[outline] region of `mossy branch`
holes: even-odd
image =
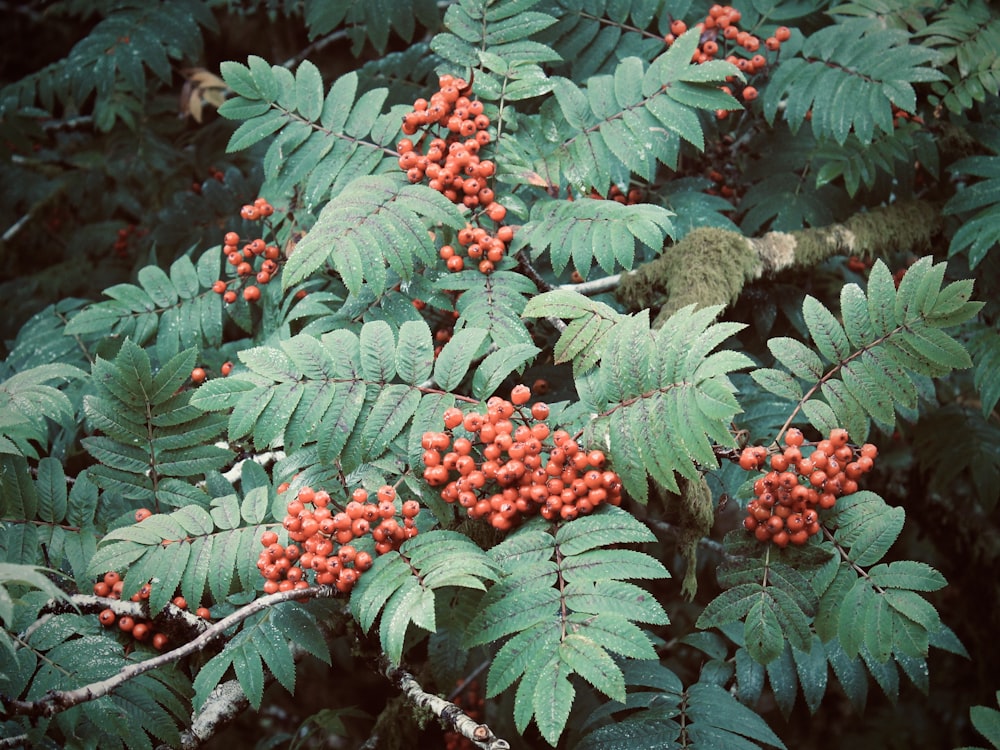
[[[923,201],[898,203],[855,215],[844,223],[790,232],[769,232],[758,238],[749,238],[733,231],[711,228],[697,228],[674,245],[665,249],[659,258],[622,277],[616,296],[631,309],[660,308],[653,325],[658,327],[673,313],[692,302],[701,307],[716,304],[731,304],[736,300],[747,282],[793,268],[810,269],[827,258],[838,255],[854,255],[867,258],[908,250],[917,253],[927,250],[942,226],[939,206]]]

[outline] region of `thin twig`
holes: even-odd
[[[453,700],[464,690],[467,685],[490,666],[491,662],[490,660],[484,660],[470,673],[463,679],[459,683],[447,696],[447,700]]]
[[[584,295],[594,295],[614,290],[620,284],[623,274],[619,273],[585,282],[574,284],[563,284],[556,287],[556,289],[574,291]],[[633,275],[636,271],[630,271],[625,275]]]
[[[292,57],[280,63],[281,67],[287,68],[291,68],[307,58],[311,54],[320,50],[333,43],[347,38],[347,33],[346,29],[340,29],[329,34],[317,40],[304,48]]]

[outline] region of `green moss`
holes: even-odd
[[[845,225],[856,235],[856,254],[869,256],[877,253],[883,255],[901,251],[908,251],[919,254],[932,248],[932,239],[940,231],[941,225],[940,207],[923,201],[901,203],[866,213],[855,214]]]
[[[661,257],[641,267],[637,273],[624,276],[617,292],[618,298],[632,310],[660,307],[660,311],[654,322],[654,327],[661,325],[675,311],[691,303],[701,306],[732,303],[739,294],[747,277],[753,277],[759,260],[744,236],[734,232],[715,228],[700,228],[691,232],[675,245],[666,249]]]
[[[694,230],[652,262],[623,277],[617,292],[618,299],[630,309],[660,308],[652,325],[659,328],[676,310],[693,303],[702,306],[733,303],[739,295],[746,281],[760,276],[762,271],[777,272],[791,267],[810,268],[832,256],[847,254],[869,257],[903,251],[924,252],[930,249],[934,237],[940,231],[941,217],[939,207],[927,202],[916,201],[897,204],[854,215],[847,223],[789,233],[771,232],[751,241],[737,233],[714,228],[702,228]]]
[[[704,478],[691,482],[685,481],[681,486],[682,491],[680,513],[680,534],[678,542],[679,552],[685,560],[686,566],[681,591],[688,601],[694,600],[697,590],[697,550],[700,540],[709,534],[714,522],[714,507],[711,491]]]
[[[869,257],[902,251],[923,252],[930,248],[932,239],[940,228],[940,212],[937,206],[918,201],[901,203],[857,214],[842,225],[800,231],[794,233],[798,243],[795,253],[795,265],[808,267],[834,255],[847,254]]]

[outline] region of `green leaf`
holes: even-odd
[[[703,609],[696,622],[696,626],[700,629],[718,627],[741,620],[747,615],[756,600],[760,597],[762,590],[761,584],[744,583],[722,592]]]
[[[595,688],[613,700],[625,702],[625,686],[624,677],[620,669],[602,647],[584,635],[570,634],[565,637],[559,647],[559,657],[571,670],[582,677]]]
[[[531,705],[539,730],[547,741],[554,746],[566,725],[575,695],[575,690],[568,678],[569,667],[560,661],[554,659],[539,672],[539,678],[535,685],[531,701]]]
[[[973,725],[977,731],[996,747],[1000,747],[1000,711],[986,706],[973,706],[970,710],[970,717]]]
[[[865,566],[878,562],[885,554],[898,537],[901,532],[905,518],[905,510],[901,507],[888,507],[883,514],[869,519],[866,524],[853,539],[850,548],[852,561],[858,565]]]
[[[606,506],[601,506],[608,509],[589,516],[582,516],[569,523],[562,525],[556,533],[555,540],[559,547],[561,554],[568,557],[578,555],[589,550],[612,544],[647,542],[655,541],[655,537],[649,529],[629,513]]]
[[[322,77],[317,67],[308,60],[303,60],[296,69],[295,81],[296,108],[301,115],[308,120],[313,121],[318,120],[322,112],[324,101],[324,90]]]
[[[797,673],[790,647],[786,646],[782,651],[779,657],[766,665],[766,671],[770,685],[779,709],[786,719],[790,716],[795,705],[797,690]]]
[[[913,591],[935,591],[946,586],[946,581],[941,573],[923,562],[903,560],[874,566],[868,572],[869,577],[873,584],[881,588],[907,589]]]
[[[819,357],[802,343],[794,339],[783,337],[778,337],[768,340],[768,347],[773,355],[795,376],[808,381],[817,381],[821,379],[824,373],[823,364]]]
[[[420,400],[420,392],[414,388],[404,385],[389,385],[380,389],[362,433],[362,442],[367,456],[374,459],[382,455],[391,443],[400,433],[417,410]]]
[[[718,685],[702,682],[698,682],[687,689],[688,702],[687,714],[695,723],[703,723],[720,730],[738,735],[779,748],[785,748],[784,744],[757,713],[736,701],[730,693]]]
[[[65,518],[68,505],[67,481],[62,464],[58,459],[47,457],[39,460],[37,483],[38,508],[37,513],[40,520],[52,523],[59,523]]]
[[[436,259],[437,251],[428,233],[432,223],[441,223],[458,229],[465,225],[466,220],[454,205],[441,194],[422,185],[409,185],[394,175],[361,176],[345,185],[340,194],[324,207],[312,229],[297,245],[282,273],[282,286],[286,291],[305,280],[327,263],[332,264],[350,291],[358,295],[366,281],[372,293],[380,296],[385,290],[387,265],[407,280],[413,272],[413,252],[430,264]],[[360,102],[345,127],[350,131],[361,106]]]
[[[245,121],[232,133],[226,148],[226,153],[232,153],[245,149],[261,141],[279,130],[287,121],[286,115],[277,110],[272,109],[264,114]]]
[[[813,637],[810,651],[802,650],[792,646],[791,651],[795,663],[799,684],[802,690],[804,700],[811,714],[815,714],[819,708],[826,691],[828,676],[827,658],[822,642],[818,635]]]
[[[472,392],[475,397],[483,400],[495,392],[511,372],[516,371],[523,372],[524,367],[531,362],[541,350],[532,344],[516,344],[501,348],[485,357],[476,370],[473,377]]]
[[[395,367],[398,377],[405,383],[412,385],[419,385],[430,377],[434,363],[433,342],[429,326],[422,321],[406,321],[400,326],[395,359]]]
[[[541,622],[513,636],[497,652],[492,661],[487,679],[486,697],[491,698],[500,694],[529,671],[535,673],[538,668],[547,664],[552,654],[558,652],[561,634],[561,630],[556,622]]]
[[[467,327],[456,331],[454,335],[442,349],[435,362],[433,378],[440,388],[446,391],[454,391],[465,377],[471,364],[472,360],[476,358],[486,338],[487,333],[484,329]]]
[[[771,596],[764,594],[753,598],[745,619],[744,637],[746,647],[751,656],[759,663],[766,665],[776,659],[781,655],[784,645],[784,638],[780,622],[776,612],[777,605]]]
[[[395,338],[389,325],[384,321],[373,321],[363,326],[360,333],[361,359],[362,371],[365,378],[378,383],[386,383],[392,380],[396,372],[395,365],[396,361]]]

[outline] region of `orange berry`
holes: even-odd
[[[502,205],[496,202],[492,202],[486,208],[487,217],[496,222],[501,222],[506,217],[507,209]]]
[[[511,402],[516,405],[522,405],[528,402],[531,397],[531,391],[526,385],[520,384],[514,387],[511,392]]]
[[[847,430],[842,428],[837,428],[830,431],[829,440],[834,448],[838,448],[847,444],[849,439],[849,436]]]
[[[758,97],[758,91],[755,87],[751,86],[746,86],[742,93],[742,97],[746,102],[750,102],[754,100]]]
[[[207,375],[206,371],[201,367],[197,367],[192,370],[191,376],[191,380],[196,384],[202,383],[206,379]]]

